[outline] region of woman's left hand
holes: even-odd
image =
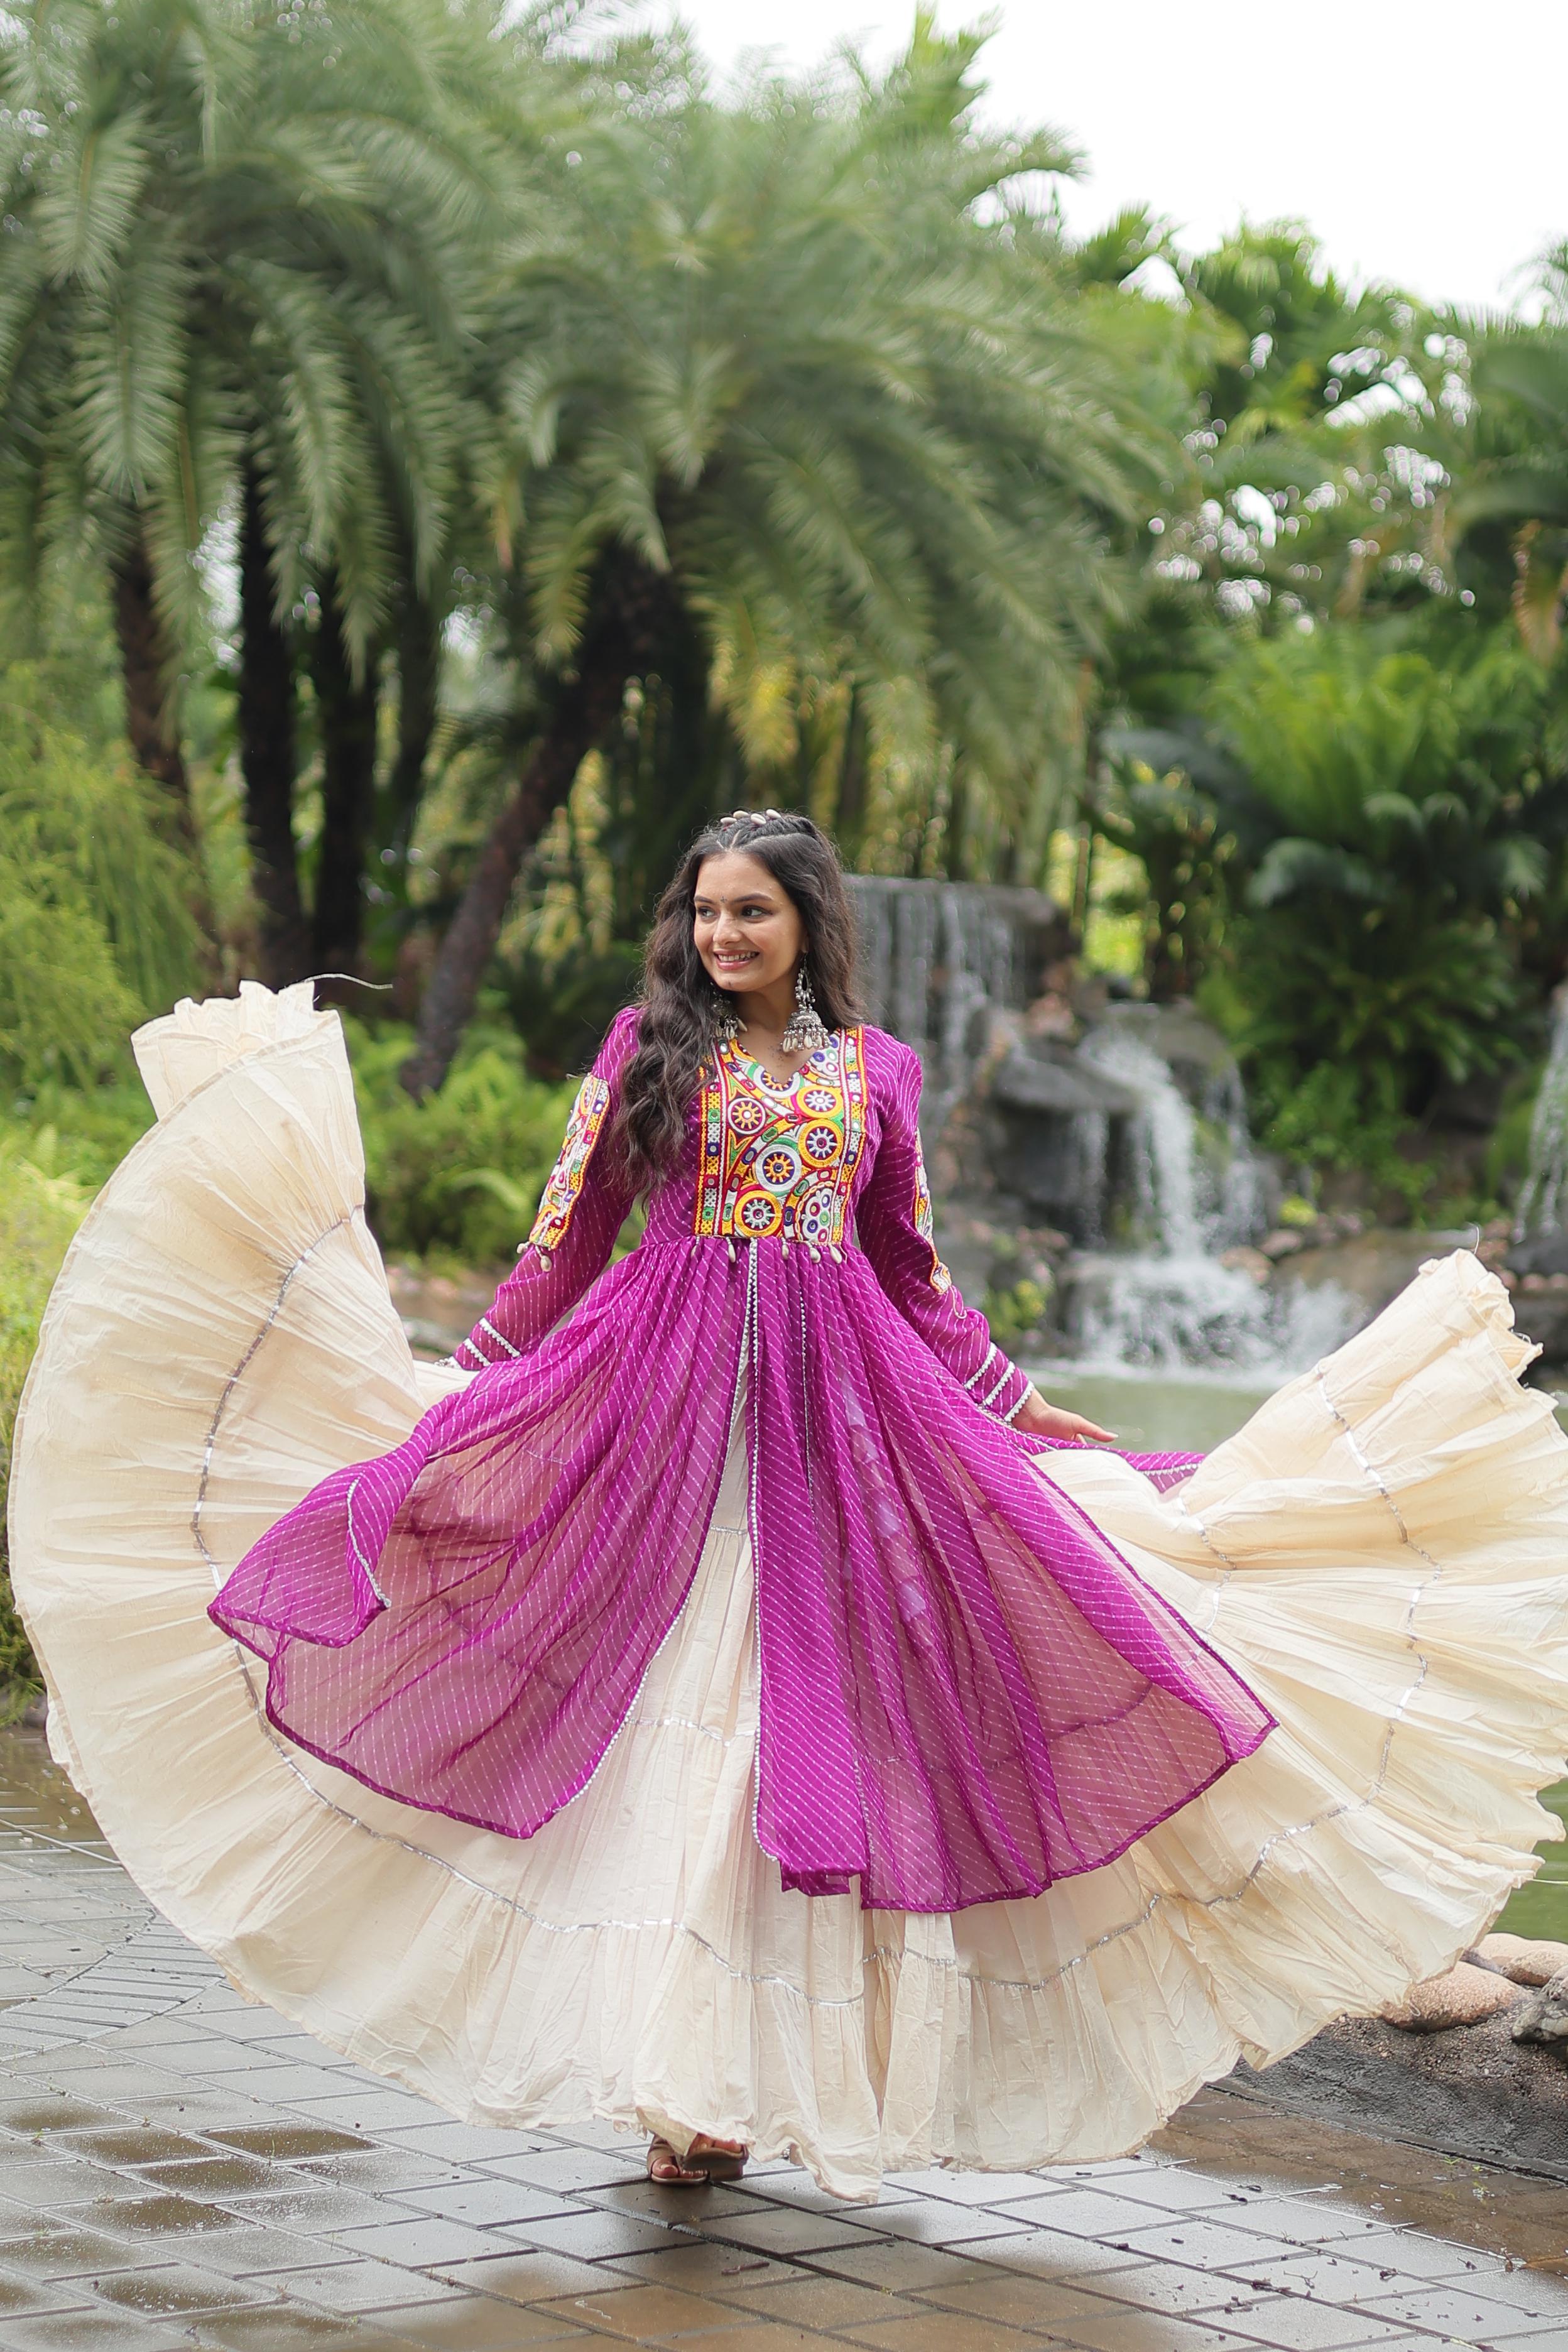
[[[1059,1440],[1114,1443],[1114,1433],[1082,1416],[1050,1405],[1031,1384],[1022,1409],[1015,1415],[1012,1426],[1031,1434]]]

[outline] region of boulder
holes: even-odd
[[[1568,2072],[1561,2049],[1515,2042],[1505,2013],[1460,2032],[1407,2032],[1368,2019],[1344,2019],[1264,2073],[1240,2067],[1225,2086],[1270,2106],[1329,2125],[1426,2147],[1464,2160],[1541,2174],[1568,2185]]]
[[[1380,2011],[1382,2021],[1411,2032],[1435,2032],[1476,2024],[1513,2006],[1521,1998],[1520,1989],[1508,1978],[1485,1968],[1462,1961],[1444,1974],[1413,1986],[1403,1999]]]
[[[1568,1969],[1568,1943],[1523,1937],[1503,1933],[1492,1933],[1482,1939],[1472,1957],[1523,1987],[1542,1987],[1560,1972]]]
[[[1558,2043],[1568,2042],[1568,1969],[1562,1969],[1536,1990],[1528,1993],[1511,2021],[1510,2030],[1515,2042]]]

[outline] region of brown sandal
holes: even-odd
[[[656,2136],[649,2145],[647,2161],[647,2179],[657,2186],[680,2188],[698,2188],[737,2179],[744,2173],[748,2152],[742,2147],[726,2147],[700,2135],[690,2145],[684,2158],[678,2158],[668,2139]]]

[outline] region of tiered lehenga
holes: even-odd
[[[354,2057],[481,2123],[609,2119],[683,2140],[697,2128],[797,2156],[837,2194],[873,2196],[881,2173],[933,2159],[1003,2168],[1123,2152],[1240,2053],[1264,2063],[1342,2011],[1371,2011],[1458,1956],[1525,1875],[1568,1742],[1568,1454],[1498,1283],[1465,1253],[1431,1265],[1385,1314],[1203,1462],[1045,1445],[1012,1425],[1026,1385],[953,1290],[932,1244],[912,1055],[874,1028],[837,1034],[789,1087],[725,1047],[693,1108],[688,1163],[654,1198],[637,1249],[605,1269],[628,1202],[616,1174],[612,1114],[637,1016],[621,1015],[584,1088],[520,1267],[449,1370],[414,1365],[363,1217],[363,1161],[336,1017],[247,986],[237,1002],[183,1007],[137,1040],[159,1121],[100,1197],[56,1287],[17,1428],[11,1538],[17,1591],[51,1686],[51,1738],[139,1883],[244,1986]]]

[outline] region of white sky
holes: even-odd
[[[1087,153],[1085,177],[1063,185],[1064,208],[1074,229],[1095,228],[1127,203],[1144,200],[1176,222],[1183,244],[1207,244],[1239,218],[1303,217],[1323,238],[1331,265],[1349,278],[1384,277],[1432,299],[1489,307],[1518,297],[1512,276],[1549,241],[1568,236],[1568,0],[1349,0],[1328,11],[1258,0],[1245,7],[1194,7],[1186,0],[999,0],[1000,31],[987,53],[993,121],[1052,125]],[[721,68],[759,48],[792,64],[814,64],[848,35],[883,58],[908,38],[913,0],[639,0],[635,20],[655,24],[679,13]],[[944,0],[939,20],[947,29],[976,23],[987,10]]]

